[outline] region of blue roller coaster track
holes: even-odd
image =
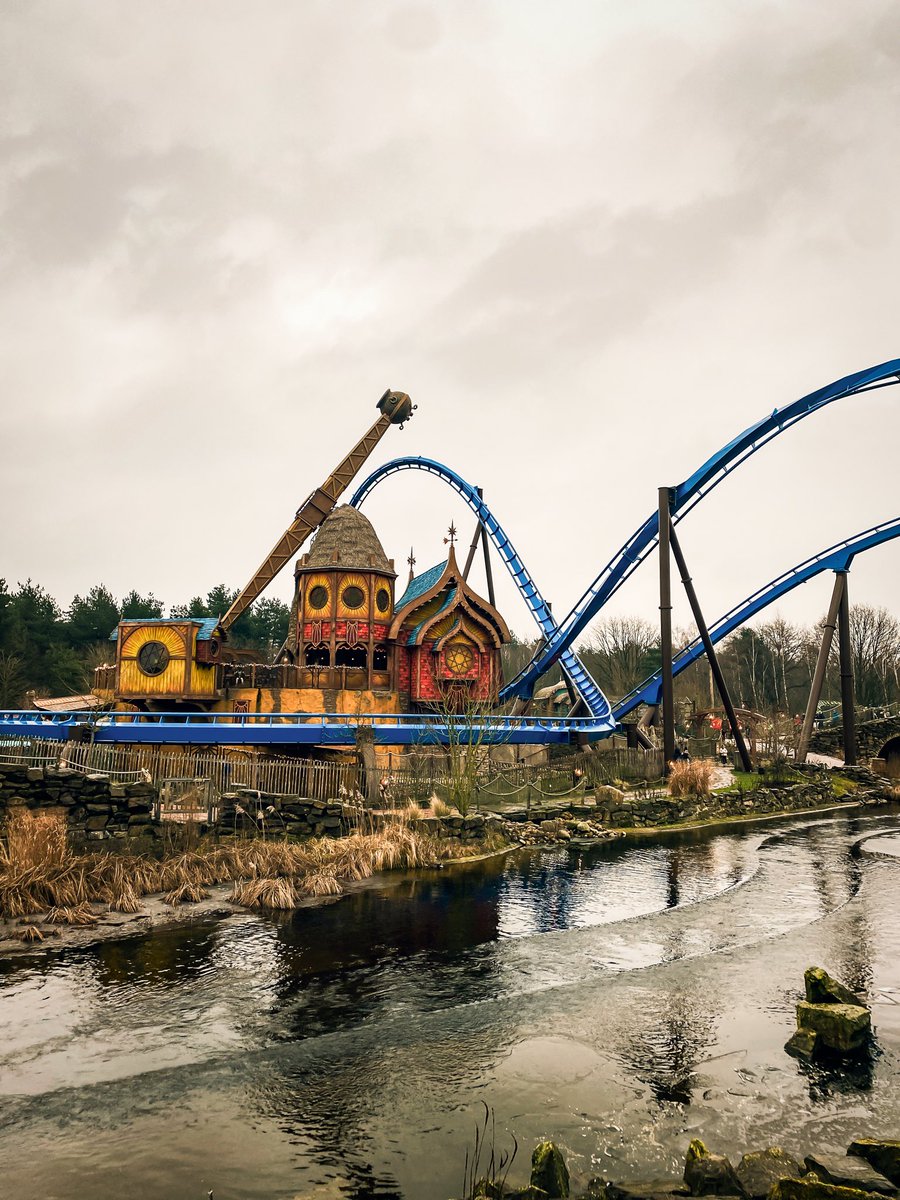
[[[839,572],[848,570],[856,555],[900,536],[900,518],[895,518],[830,547],[774,579],[724,615],[709,628],[710,637],[714,644],[739,628],[759,612],[792,590],[827,570]],[[641,704],[659,705],[661,693],[661,672],[655,672],[614,705],[613,712],[619,722]],[[677,675],[704,654],[703,644],[698,636],[673,659],[673,674]]]
[[[423,457],[407,457],[392,460],[371,474],[357,489],[350,501],[351,506],[359,507],[377,484],[391,475],[408,470],[419,470],[438,477],[450,486],[462,497],[484,527],[545,638],[550,639],[557,633],[557,626],[549,607],[510,539],[475,487],[450,468],[434,460]],[[560,652],[560,664],[566,676],[582,698],[591,716],[598,722],[606,721],[610,733],[615,728],[609,701],[571,648],[567,647]]]
[[[456,742],[540,744],[593,740],[609,736],[624,716],[642,703],[658,703],[660,682],[655,674],[613,707],[572,649],[573,641],[658,544],[658,512],[653,512],[604,568],[565,619],[558,625],[511,541],[476,490],[450,468],[427,458],[394,459],[377,470],[359,487],[350,502],[357,507],[380,481],[402,470],[421,469],[444,480],[460,494],[484,526],[545,637],[544,643],[524,670],[502,690],[501,700],[529,699],[540,676],[558,662],[586,704],[590,717],[487,716],[456,726],[445,718],[420,714],[350,719],[344,713],[298,714],[147,713],[122,715],[48,714],[32,710],[0,712],[0,736],[18,739],[66,739],[76,726],[87,725],[98,742],[251,745],[353,745],[361,725],[371,726],[376,742],[383,745],[446,744]],[[672,521],[679,521],[723,479],[776,436],[833,401],[900,382],[900,358],[845,377],[761,419],[704,462],[698,470],[670,493]],[[829,548],[777,578],[721,618],[709,630],[714,641],[720,640],[776,599],[824,570],[845,571],[855,555],[900,535],[899,518]],[[704,651],[698,639],[676,657],[674,672],[685,670]]]
[[[690,477],[671,491],[671,511],[673,523],[680,520],[734,470],[769,442],[804,418],[837,400],[900,382],[900,358],[845,377],[784,407],[755,423],[704,462]],[[654,511],[610,561],[532,660],[502,691],[500,699],[531,698],[538,679],[560,659],[562,651],[570,646],[607,602],[658,544],[658,512]]]

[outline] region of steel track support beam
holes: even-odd
[[[482,524],[481,531],[481,535],[484,563],[488,589],[488,598],[492,607],[496,607],[495,591],[489,552],[489,544],[487,532]]]
[[[838,618],[840,667],[844,760],[845,765],[856,765],[857,760],[855,720],[855,696],[850,629],[849,594],[847,576],[845,572],[843,594],[840,602]]]
[[[699,634],[703,644],[713,678],[728,719],[744,771],[750,773],[753,768],[747,747],[737,721],[736,715],[718,658],[706,624],[692,580],[674,527],[670,526],[669,533],[670,546],[681,575],[681,581],[688,599]]]
[[[468,552],[462,575],[464,581],[467,581],[480,540],[484,533],[483,523],[479,520],[476,526],[472,540]],[[475,490],[479,499],[483,499],[483,489],[476,486]]]
[[[844,595],[847,575],[846,571],[837,571],[830,604],[823,627],[823,631],[800,736],[795,757],[796,762],[804,763],[807,757],[815,718],[825,678],[840,607]]]
[[[658,491],[659,535],[659,591],[663,743],[665,771],[675,755],[675,737],[672,632],[671,574],[670,534],[671,526],[670,510],[671,502],[671,489],[662,486]]]

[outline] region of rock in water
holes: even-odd
[[[689,1195],[688,1191],[683,1184],[672,1180],[653,1181],[601,1182],[603,1181],[591,1181],[591,1186],[596,1188],[597,1196],[601,1194],[598,1185],[602,1184],[604,1200],[672,1200]],[[587,1200],[591,1200],[589,1191]]]
[[[783,1179],[776,1183],[770,1191],[768,1200],[871,1200],[871,1194],[860,1189],[839,1186],[823,1182],[813,1173],[798,1179]]]
[[[893,1141],[866,1139],[853,1140],[846,1154],[863,1159],[893,1183],[900,1187],[900,1141]]]
[[[686,1158],[684,1173],[684,1180],[693,1196],[709,1195],[738,1196],[743,1194],[743,1188],[729,1160],[724,1156],[711,1153],[702,1141],[696,1139],[691,1141]]]
[[[797,1004],[797,1021],[799,1029],[814,1032],[821,1043],[828,1048],[839,1053],[853,1052],[864,1047],[869,1038],[871,1030],[871,1020],[869,1010],[861,1006],[842,1003],[813,1003],[802,1001]]]
[[[828,974],[824,969],[817,967],[808,967],[804,975],[806,999],[809,1003],[818,1004],[846,1004],[856,1006],[866,1007],[858,996]]]
[[[813,1059],[818,1038],[813,1031],[805,1029],[798,1029],[786,1043],[784,1049],[789,1055],[809,1062]]]
[[[552,1141],[545,1141],[537,1145],[532,1155],[531,1186],[540,1189],[553,1200],[566,1200],[569,1196],[569,1174],[562,1153]]]
[[[805,1163],[808,1171],[813,1172],[824,1182],[846,1187],[857,1188],[870,1193],[892,1196],[897,1195],[897,1189],[893,1183],[871,1165],[860,1158],[843,1156],[818,1154],[806,1156]]]
[[[773,1185],[783,1178],[799,1178],[801,1174],[801,1165],[779,1148],[774,1147],[761,1151],[748,1153],[743,1156],[736,1170],[736,1174],[746,1194],[754,1200],[767,1196]]]

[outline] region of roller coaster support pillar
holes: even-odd
[[[491,605],[495,607],[495,596],[492,570],[489,555],[488,533],[483,524],[480,520],[476,527],[463,570],[463,580],[467,582],[480,539],[483,550],[485,568],[488,590],[488,597]],[[483,499],[483,490],[480,486],[475,488],[479,499]]]
[[[853,673],[851,640],[850,633],[849,592],[846,572],[844,575],[844,586],[838,616],[839,640],[844,761],[845,765],[855,765],[857,760],[856,747],[854,678]]]
[[[744,771],[750,773],[753,768],[747,747],[738,724],[734,708],[695,590],[674,527],[670,526],[669,533],[670,545],[680,572],[682,581],[700,637],[703,643],[711,671],[731,728]]]
[[[671,520],[670,515],[671,495],[669,487],[661,487],[658,492],[659,530],[659,561],[661,668],[663,743],[665,770],[675,755],[675,735],[672,638],[671,570],[670,541]]]
[[[802,763],[806,761],[815,718],[825,677],[839,611],[845,591],[846,579],[846,571],[837,571],[835,575],[835,581],[830,604],[823,628],[823,632],[805,714],[795,758],[796,762]]]

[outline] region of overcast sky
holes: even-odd
[[[408,391],[420,408],[405,431],[389,430],[370,465],[407,453],[442,459],[484,492],[560,618],[655,504],[658,485],[680,483],[714,450],[765,413],[850,372],[900,356],[900,7],[895,0],[777,0],[379,3],[209,0],[5,0],[1,7],[0,338],[2,552],[0,572],[11,585],[30,576],[64,602],[102,580],[119,596],[134,586],[173,605],[220,582],[243,585],[304,499],[370,424],[385,387]],[[682,542],[710,620],[774,575],[833,542],[899,514],[900,387],[834,404],[765,448],[681,524]],[[453,519],[468,543],[473,520],[442,483],[407,473],[384,483],[364,508],[402,573],[411,544],[421,569],[443,558],[442,536]],[[851,597],[898,610],[899,543],[861,557],[851,575]],[[609,611],[656,617],[655,558],[619,593]],[[779,606],[787,617],[812,621],[825,609],[831,584],[822,577]],[[498,597],[512,628],[531,634],[528,612],[504,579]],[[288,569],[271,594],[290,597]]]

